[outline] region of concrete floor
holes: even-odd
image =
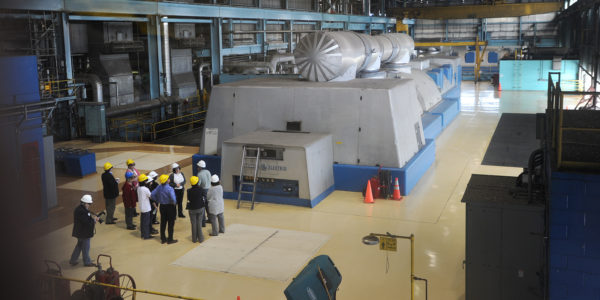
[[[465,271],[462,266],[465,255],[465,206],[460,201],[472,173],[516,176],[521,172],[519,168],[484,166],[480,163],[502,112],[521,113],[543,112],[546,104],[545,92],[526,92],[504,91],[500,95],[487,83],[463,82],[461,113],[437,139],[436,160],[411,193],[401,201],[377,200],[375,204],[364,204],[360,193],[336,191],[313,209],[281,205],[259,203],[254,210],[235,208],[235,200],[225,200],[225,216],[227,224],[242,224],[325,234],[330,238],[316,253],[329,255],[344,277],[337,293],[338,299],[410,299],[410,244],[402,239],[398,243],[398,252],[384,252],[373,246],[362,245],[361,238],[371,232],[404,235],[415,234],[415,275],[429,280],[429,299],[465,299]],[[184,267],[170,264],[199,245],[191,243],[189,219],[178,219],[175,226],[175,236],[180,243],[162,246],[159,239],[144,241],[140,239],[138,231],[125,230],[123,208],[120,204],[117,208],[118,223],[114,225],[98,225],[96,235],[92,240],[91,257],[102,253],[111,255],[116,269],[133,277],[138,288],[204,299],[235,299],[240,295],[242,300],[261,299],[285,299],[283,291],[291,281],[284,282]],[[40,259],[50,259],[60,262],[65,276],[83,279],[95,269],[80,266],[70,267],[67,261],[76,241],[71,236],[72,225],[68,225],[50,232],[33,242],[42,250]],[[145,172],[144,164],[154,162],[151,153],[177,153],[173,160],[179,162],[181,154],[192,155],[195,148],[179,148],[175,152],[172,147],[144,149],[144,144],[128,144],[126,151],[140,152],[136,165]],[[69,184],[73,198],[88,191],[99,191],[101,167],[98,174]],[[105,150],[97,153],[97,160],[109,159],[123,151],[124,144],[110,142],[94,146]],[[425,299],[423,282],[416,282],[415,299]],[[103,210],[103,199],[96,196],[92,210]],[[136,299],[167,299],[162,297],[138,294]],[[190,162],[182,170],[188,176],[192,175]],[[114,172],[120,175],[125,170],[119,169]],[[82,147],[86,147],[86,142],[77,142]],[[71,213],[73,207],[63,207]],[[120,150],[110,151],[111,146]],[[386,271],[386,259],[390,267]],[[74,290],[79,284],[72,284]]]

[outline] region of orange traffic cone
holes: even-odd
[[[372,191],[370,183],[370,180],[368,180],[367,188],[366,189],[364,203],[374,203]]]
[[[393,199],[396,200],[400,200],[404,197],[401,196],[398,179],[396,176],[395,181],[393,193]]]
[[[502,91],[501,85],[499,81],[498,84],[498,91]]]

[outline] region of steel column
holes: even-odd
[[[158,16],[155,17],[156,24],[155,28],[157,45],[156,44],[157,54],[158,77],[159,87],[159,95],[163,95],[165,89],[164,80],[163,59],[162,42],[161,27],[161,23],[158,18]]]
[[[62,22],[63,36],[64,46],[65,64],[66,74],[67,80],[72,80],[73,78],[72,60],[71,56],[70,33],[68,18],[68,16],[66,13],[62,13]],[[69,90],[69,94],[71,94],[72,90]]]
[[[150,16],[148,21],[146,25],[147,29],[148,49],[149,73],[150,99],[154,99],[159,97],[160,93],[159,82],[159,72],[157,64],[158,64],[158,48],[156,26],[159,22],[157,16]]]
[[[221,73],[222,69],[223,61],[223,57],[221,51],[223,45],[222,40],[222,25],[221,18],[214,18],[211,27],[211,69],[213,74],[217,75]]]

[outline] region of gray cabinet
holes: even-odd
[[[489,300],[536,299],[543,299],[543,267],[545,262],[543,241],[544,223],[544,206],[540,203],[529,203],[526,190],[515,187],[517,177],[479,175],[472,175],[462,200],[466,205],[466,254],[465,259],[466,267],[466,300],[474,300],[485,299]]]

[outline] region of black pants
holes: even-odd
[[[160,204],[160,231],[161,241],[165,242],[166,241],[173,241],[173,236],[174,227],[176,216],[176,209],[174,204]],[[168,239],[165,235],[165,229],[168,224]]]
[[[175,192],[177,202],[178,214],[180,216],[184,215],[183,214],[183,205],[182,205],[184,193],[184,189],[183,188],[181,189],[176,189],[174,190]]]
[[[150,213],[151,215],[151,226],[152,224],[152,223],[156,222],[157,218],[157,210],[159,209],[154,207],[154,203],[158,204],[157,205],[159,204],[151,200],[151,209],[152,209]]]

